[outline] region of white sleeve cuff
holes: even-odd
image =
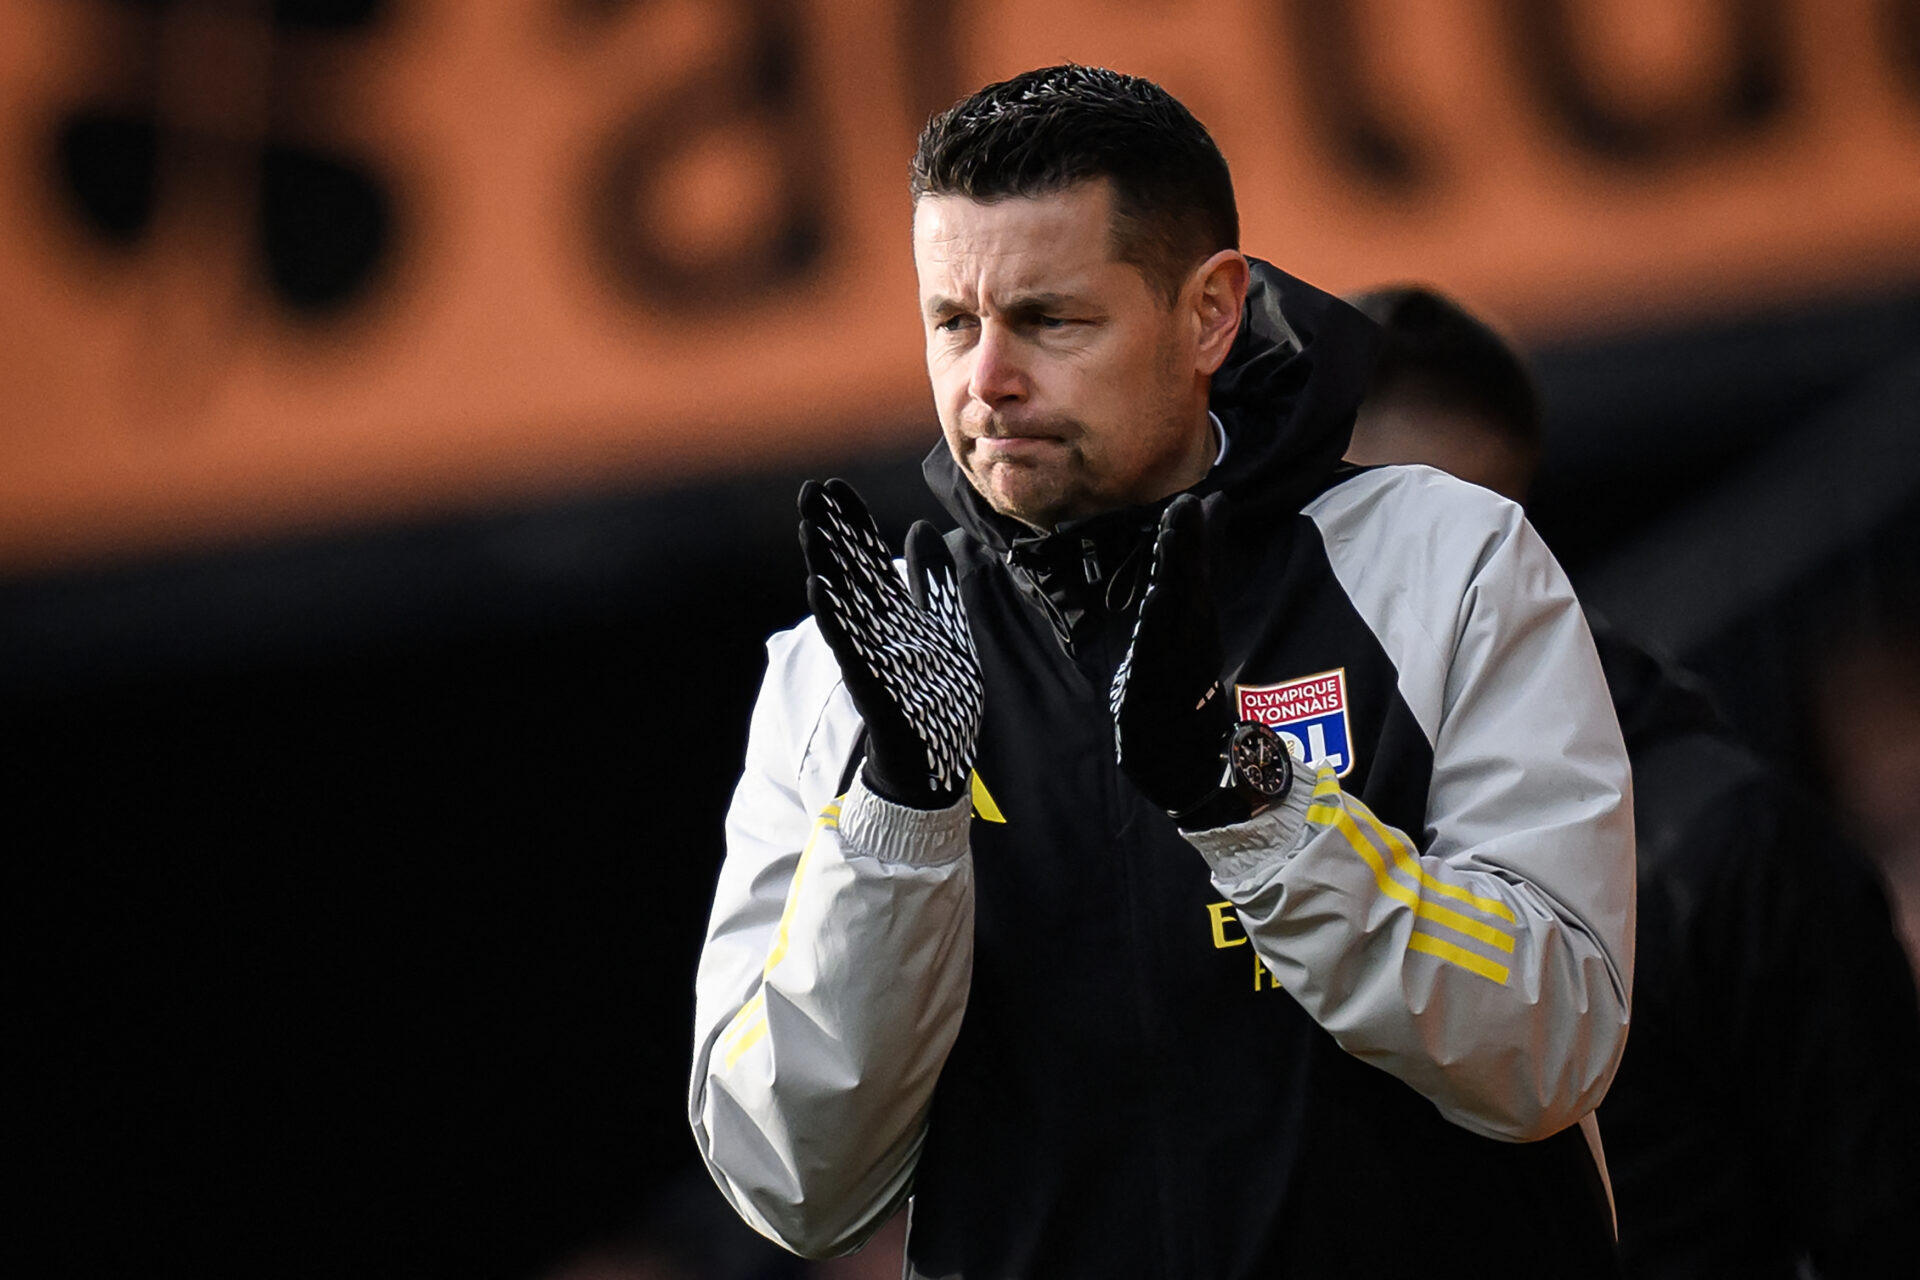
[[[1298,852],[1313,791],[1313,776],[1302,769],[1296,773],[1292,787],[1281,802],[1245,822],[1211,829],[1181,833],[1209,864],[1215,884],[1231,896],[1235,886],[1264,884]]]
[[[964,791],[952,806],[937,810],[921,810],[896,804],[871,791],[857,772],[843,802],[838,825],[843,850],[887,861],[926,867],[951,862],[966,854],[972,813],[971,795]]]

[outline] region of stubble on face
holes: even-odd
[[[968,480],[995,510],[1043,532],[1064,523],[1164,496],[1162,476],[1176,473],[1185,454],[1183,424],[1191,415],[1188,407],[1170,395],[1130,401],[1125,420],[1107,425],[1107,432],[1125,432],[1130,438],[1114,442],[1079,418],[1066,414],[1011,417],[972,402],[961,416],[958,447],[951,432],[948,443]],[[1160,376],[1141,379],[1146,392],[1165,388],[1174,380],[1179,354],[1175,343],[1164,340],[1156,344],[1149,364]],[[1167,446],[1128,468],[1115,445],[1132,446],[1155,439],[1167,440]],[[1005,443],[1016,438],[1049,442],[1024,448]]]
[[[1087,432],[1084,423],[1070,417],[1027,418],[1015,422],[994,411],[984,410],[977,414],[963,412],[957,430],[945,430],[948,446],[966,478],[994,509],[1041,530],[1057,526],[1078,504],[1075,478],[1086,475],[1087,465],[1081,442]]]

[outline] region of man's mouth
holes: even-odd
[[[1043,420],[1010,422],[995,415],[979,422],[972,440],[973,447],[980,456],[1013,456],[1063,445],[1071,433],[1071,425]]]
[[[1061,447],[1063,443],[1058,437],[1037,435],[1015,435],[977,436],[972,444],[975,457],[986,460],[1019,460],[1032,457],[1051,449]]]

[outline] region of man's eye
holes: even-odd
[[[956,333],[972,325],[973,317],[962,314],[950,316],[937,322],[935,326],[938,331],[949,333]]]

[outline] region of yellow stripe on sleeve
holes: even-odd
[[[765,999],[764,986],[736,1013],[719,1039],[723,1046],[730,1039],[740,1034],[741,1030],[753,1017],[764,1009]]]
[[[836,828],[844,797],[838,797],[821,811],[797,862],[773,945],[763,968],[763,979],[785,956],[789,948],[791,920],[797,908],[799,890],[811,862],[811,856],[821,832],[829,828]],[[765,1008],[766,994],[763,986],[736,1013],[719,1039],[719,1045],[724,1047],[724,1066],[730,1069],[743,1054],[767,1034],[768,1024]]]
[[[1416,918],[1424,919],[1512,954],[1516,940],[1509,934],[1425,899],[1412,888],[1391,876],[1382,857],[1359,828],[1345,807],[1334,804],[1318,804],[1308,807],[1307,819],[1338,830],[1356,854],[1367,863],[1381,892],[1412,908]],[[1426,952],[1504,984],[1509,971],[1507,967],[1428,934],[1414,932],[1409,941],[1409,948]],[[1414,945],[1423,937],[1430,945]]]
[[[1346,796],[1347,803],[1375,832],[1394,859],[1396,866],[1423,886],[1443,896],[1465,903],[1480,911],[1516,924],[1517,920],[1512,908],[1501,901],[1476,895],[1462,887],[1437,880],[1428,874],[1390,827],[1386,826],[1363,802],[1354,797]]]
[[[1372,869],[1377,885],[1382,892],[1411,907],[1417,907],[1420,899],[1413,889],[1391,878],[1380,855],[1364,837],[1345,809],[1337,805],[1311,805],[1306,812],[1306,820],[1338,829],[1353,849]]]
[[[1509,976],[1508,967],[1432,935],[1417,931],[1409,937],[1408,949],[1429,954],[1478,974],[1504,986]]]
[[[1517,924],[1517,917],[1508,905],[1496,899],[1478,896],[1462,887],[1435,879],[1425,870],[1392,829],[1382,822],[1361,799],[1343,791],[1331,769],[1322,766],[1313,796],[1317,801],[1338,794],[1342,803],[1369,825],[1392,856],[1398,869],[1424,887],[1446,897],[1467,903],[1479,911]]]
[[[841,796],[824,808],[816,821],[796,867],[788,892],[786,904],[776,932],[776,938],[762,972],[769,973],[786,955],[789,947],[791,920],[797,908],[800,887],[811,860],[811,855],[823,830],[837,827],[837,820],[841,810]]]
[[[1379,854],[1364,836],[1350,814],[1344,808],[1328,805],[1316,805],[1309,808],[1307,815],[1309,820],[1336,827],[1373,871],[1376,883],[1382,891],[1411,907],[1417,917],[1426,919],[1509,953],[1514,950],[1515,941],[1512,935],[1425,899],[1412,889],[1390,876]]]
[[[764,1009],[758,1018],[745,1029],[740,1037],[725,1054],[724,1064],[726,1069],[731,1069],[737,1060],[764,1037],[768,1030],[768,1021]]]
[[[724,1053],[724,1065],[730,1069],[740,1055],[765,1034],[767,1019],[765,1008],[765,991],[764,987],[736,1013],[718,1042]]]

